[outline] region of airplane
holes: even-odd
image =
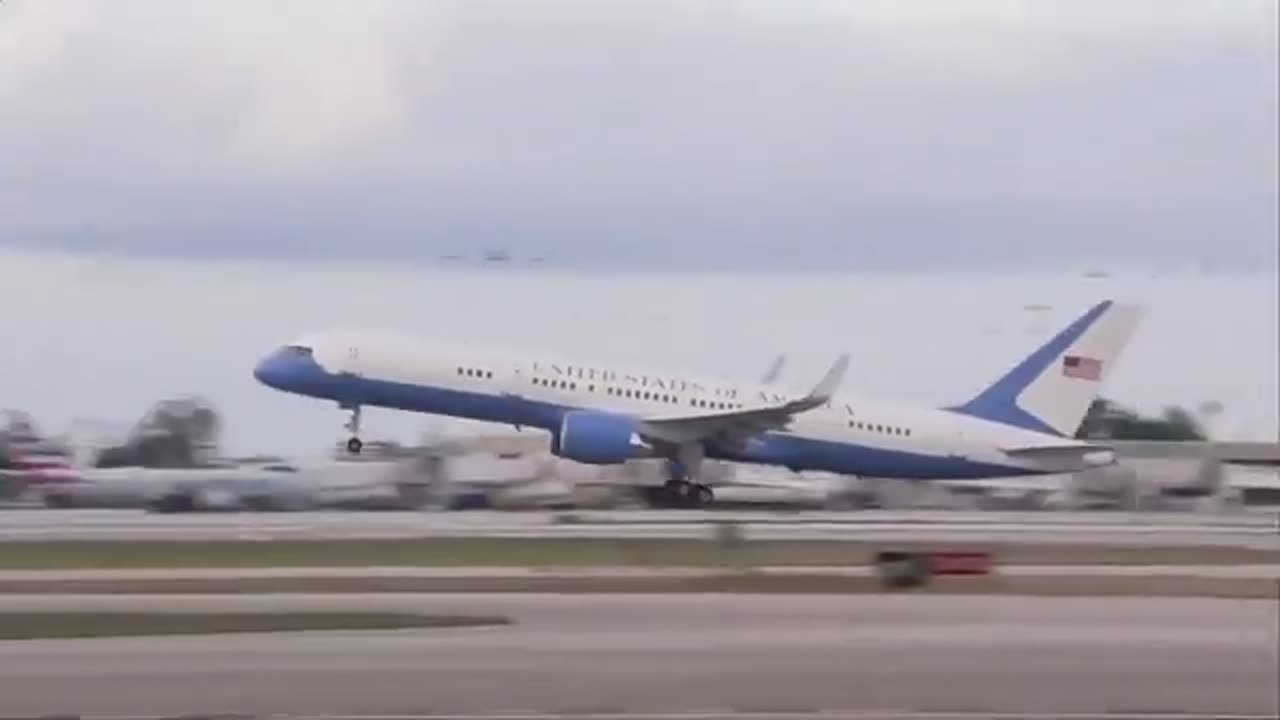
[[[967,402],[942,408],[919,408],[857,396],[836,397],[850,360],[844,353],[808,393],[790,392],[775,385],[700,378],[681,372],[637,372],[598,363],[568,362],[528,353],[418,340],[401,334],[334,331],[303,336],[276,349],[256,363],[255,380],[278,391],[331,401],[350,413],[348,451],[359,454],[361,407],[381,407],[547,430],[552,454],[586,464],[611,465],[637,458],[665,459],[665,491],[683,505],[696,507],[713,501],[712,489],[698,481],[704,459],[861,476],[925,480],[1006,477],[1067,473],[1115,463],[1115,452],[1106,444],[1073,439],[1088,409],[1139,324],[1144,308],[1108,301],[1097,304]],[[775,380],[772,368],[763,380]]]

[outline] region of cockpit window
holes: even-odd
[[[286,354],[304,357],[310,357],[312,354],[312,348],[299,345],[290,345],[283,348]]]

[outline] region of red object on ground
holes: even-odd
[[[986,575],[992,572],[994,565],[993,553],[980,551],[947,551],[930,553],[929,557],[932,573],[936,575]]]

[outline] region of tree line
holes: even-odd
[[[1180,406],[1168,406],[1158,415],[1145,415],[1101,396],[1092,403],[1076,435],[1080,439],[1100,439],[1154,441],[1204,441],[1209,438],[1206,429],[1193,413]]]

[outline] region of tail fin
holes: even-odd
[[[1144,311],[1141,307],[1104,301],[1091,309],[970,401],[949,410],[1030,430],[1061,436],[1074,435],[1114,365],[1132,336]]]

